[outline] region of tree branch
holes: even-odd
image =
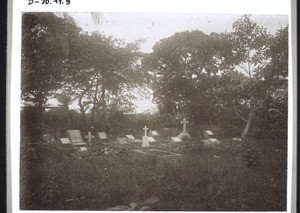
[[[247,120],[243,117],[235,110],[234,111],[238,116],[240,118],[245,122],[247,123]]]

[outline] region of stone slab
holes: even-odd
[[[206,139],[213,138],[215,136],[213,132],[210,130],[205,130],[203,134],[204,134],[204,138]]]
[[[130,140],[134,140],[135,139],[133,135],[126,135],[126,138]]]
[[[82,138],[80,130],[67,130],[67,134],[72,144],[73,143],[83,142],[83,138]]]
[[[104,132],[97,132],[97,135],[98,139],[103,140],[108,140],[108,137],[106,133]]]
[[[68,145],[72,143],[70,141],[69,138],[60,138],[61,143],[65,145]]]
[[[87,151],[87,148],[85,147],[79,147],[80,151]]]
[[[171,137],[172,142],[177,143],[183,142],[181,138],[175,137]]]
[[[148,135],[148,140],[150,143],[155,142],[157,141],[152,137],[149,137]]]
[[[149,131],[149,135],[153,137],[159,137],[160,136],[158,132],[156,131]]]

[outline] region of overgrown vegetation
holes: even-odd
[[[127,205],[132,202],[138,203],[150,197],[157,197],[160,201],[149,205],[152,210],[215,210],[282,211],[286,209],[286,150],[277,148],[270,140],[259,140],[252,142],[251,146],[227,139],[220,139],[222,143],[219,147],[204,150],[198,138],[194,138],[184,145],[171,146],[162,140],[166,150],[182,153],[182,156],[164,158],[132,152],[135,146],[125,146],[110,154],[104,154],[103,150],[107,145],[98,145],[93,148],[98,154],[85,159],[77,159],[69,154],[75,151],[62,149],[58,142],[53,144],[40,143],[36,145],[35,155],[28,153],[25,148],[21,148],[21,164],[20,201],[21,209],[82,210],[102,210],[119,205]]]
[[[287,137],[288,25],[272,35],[266,29],[252,21],[250,15],[245,15],[233,23],[232,32],[206,34],[200,30],[179,32],[156,43],[151,54],[140,51],[138,42],[129,43],[94,32],[83,32],[68,13],[23,13],[22,25],[22,101],[30,101],[33,106],[21,108],[20,199],[21,209],[82,210],[106,210],[117,206],[129,210],[207,210],[286,211],[287,161]],[[83,159],[76,158],[76,149],[63,147],[59,142],[59,138],[66,137],[66,130],[79,128],[84,136],[91,128],[95,131],[105,131],[111,137],[111,143],[92,145]],[[161,136],[155,146],[164,151],[180,153],[180,157],[163,157],[159,155],[143,155],[132,150],[142,147],[132,144],[113,146],[112,141],[131,133],[140,139],[143,135],[142,127],[146,125],[153,130],[158,130]],[[148,90],[153,91],[153,96],[159,108],[156,114],[134,114],[133,108],[134,92],[145,97]],[[193,138],[182,144],[170,144],[170,137],[180,134],[182,117],[189,119],[188,131]],[[203,130],[212,129],[220,142],[219,146],[205,148],[201,142]],[[46,110],[47,100],[55,97],[61,104],[57,107]],[[78,102],[78,111],[68,109],[72,101]],[[52,135],[55,139],[45,143],[44,134]],[[242,137],[233,141],[232,137]]]

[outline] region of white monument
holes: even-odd
[[[177,137],[183,140],[186,139],[190,139],[190,135],[187,133],[186,128],[186,124],[189,123],[186,119],[187,118],[182,118],[184,119],[180,122],[183,124],[183,130]]]
[[[142,147],[150,147],[149,138],[148,140],[147,132],[148,128],[146,126],[142,129],[144,130],[144,135],[142,141]]]

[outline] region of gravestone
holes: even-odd
[[[172,142],[177,143],[183,142],[181,138],[177,137],[171,137]]]
[[[149,135],[153,137],[159,137],[160,136],[157,131],[149,131]]]
[[[93,137],[94,139],[94,134],[93,136],[89,130],[88,135],[85,136],[86,139],[88,139],[88,143],[91,144]]]
[[[190,139],[190,135],[187,133],[186,128],[186,124],[189,122],[185,119],[187,118],[182,118],[184,119],[180,122],[183,124],[183,130],[177,137],[183,140],[186,139]]]
[[[149,135],[148,140],[150,143],[155,142],[157,141],[152,137],[151,138]]]
[[[80,147],[80,151],[87,151],[87,148],[85,147]]]
[[[130,140],[134,140],[135,139],[133,135],[126,135],[126,138]]]
[[[144,135],[142,141],[142,147],[149,147],[150,145],[149,140],[147,134],[148,127],[147,129],[146,125],[143,129],[144,131]]]
[[[217,144],[221,143],[215,138],[209,138],[208,140],[210,143],[215,144],[216,143]]]
[[[205,130],[204,133],[204,138],[206,139],[213,138],[215,136],[213,132],[210,130]]]
[[[71,143],[69,139],[70,138],[60,138],[60,140],[63,145],[67,145],[71,144]]]
[[[67,130],[67,134],[72,144],[72,145],[77,146],[77,145],[81,146],[83,145],[87,145],[83,140],[81,135],[80,130]]]
[[[97,136],[99,140],[108,140],[108,137],[106,133],[104,132],[97,132]]]
[[[210,139],[201,140],[201,141],[203,145],[203,147],[207,148],[214,147],[220,143],[217,139],[214,138],[210,138]]]

